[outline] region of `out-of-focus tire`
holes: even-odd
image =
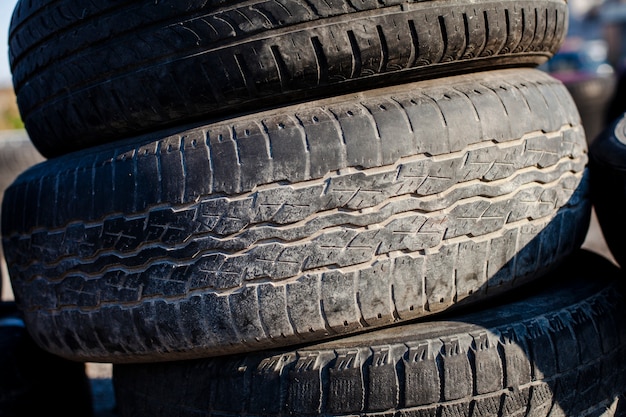
[[[624,367],[626,360],[625,304],[622,272],[607,260],[590,252],[580,251],[559,269],[547,276],[541,286],[532,286],[513,298],[503,298],[497,305],[485,306],[468,315],[448,315],[444,318],[403,325],[315,345],[304,345],[291,350],[274,350],[242,355],[177,362],[127,365],[114,365],[113,379],[121,417],[172,415],[181,417],[205,415],[234,416],[244,415],[265,416],[307,415],[350,416],[416,416],[461,415],[509,416],[526,415],[602,416],[623,415],[623,407],[614,407],[626,390]]]
[[[626,114],[620,117],[605,129],[597,138],[590,149],[590,160],[589,164],[590,172],[592,199],[601,229],[608,247],[615,259],[622,267],[626,267],[626,244],[624,240],[626,233],[626,221],[623,215],[623,209],[626,205]]]
[[[476,0],[308,1],[248,0],[239,2],[179,0],[175,3],[154,1],[119,1],[100,4],[69,0],[31,2],[23,0],[16,5],[10,29],[10,54],[13,79],[21,115],[35,145],[48,157],[199,119],[222,117],[274,107],[278,105],[430,77],[440,77],[455,73],[514,66],[537,66],[556,53],[566,34],[568,10],[565,0]]]
[[[393,324],[495,296],[542,276],[582,243],[591,214],[585,173],[587,145],[576,109],[562,84],[537,69],[514,69],[443,78],[304,104],[153,137],[148,136],[51,160],[28,171],[13,184],[5,198],[4,244],[11,267],[12,283],[34,338],[47,350],[75,360],[126,362],[180,359],[247,351],[317,340]]]

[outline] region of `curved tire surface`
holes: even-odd
[[[502,70],[422,82],[288,108],[181,131],[87,151],[49,161],[26,172],[13,185],[4,203],[3,237],[13,283],[34,338],[53,353],[81,360],[127,362],[200,357],[318,340],[413,319],[501,294],[544,274],[580,245],[586,233],[590,212],[586,174],[586,140],[575,108],[563,85],[538,70]]]
[[[10,29],[10,54],[14,85],[22,118],[38,150],[49,157],[198,119],[223,117],[299,101],[431,77],[439,77],[455,73],[510,66],[534,66],[545,62],[560,46],[566,33],[568,9],[565,0],[486,1],[410,0],[375,1],[253,0],[235,2],[184,0],[175,4],[149,1],[133,2],[125,1],[98,5],[72,0],[50,2],[18,2]]]
[[[403,325],[315,345],[304,345],[288,350],[275,350],[232,356],[166,363],[114,365],[113,379],[121,416],[177,415],[181,417],[258,415],[269,416],[314,415],[337,416],[425,416],[448,415],[499,416],[532,415],[606,416],[623,415],[622,395],[626,388],[623,367],[626,360],[626,334],[621,324],[626,317],[626,309],[621,271],[607,260],[589,252],[581,251],[545,279],[544,285],[527,289],[512,299],[463,315],[451,315],[426,322]],[[622,411],[610,407],[616,398]]]

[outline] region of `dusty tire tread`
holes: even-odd
[[[620,370],[626,361],[625,333],[619,325],[625,317],[624,299],[617,270],[603,265],[601,274],[581,263],[578,270],[561,268],[546,282],[556,278],[560,291],[553,286],[551,297],[525,299],[530,301],[509,300],[509,306],[490,307],[467,316],[449,315],[446,319],[378,331],[355,337],[334,340],[320,345],[304,345],[292,350],[277,350],[193,361],[131,365],[114,365],[114,382],[122,416],[138,416],[177,412],[179,416],[290,415],[361,415],[394,416],[477,415],[503,416],[559,413],[582,416],[596,415],[623,393],[626,382]],[[610,279],[574,298],[562,289],[589,287],[579,270],[594,274],[594,278]],[[174,381],[182,381],[178,389],[165,388]],[[607,260],[591,259],[591,264],[598,266]]]
[[[229,353],[314,340],[373,328],[450,309],[463,300],[470,302],[508,291],[547,272],[582,242],[589,216],[586,143],[576,109],[562,84],[534,69],[516,69],[460,76],[368,92],[207,125],[97,148],[51,160],[24,173],[13,185],[4,204],[10,214],[3,217],[4,245],[12,266],[13,283],[35,339],[54,353],[83,360],[142,361],[157,357],[184,358]],[[144,323],[148,313],[164,318],[155,323]],[[392,270],[391,281],[376,279]],[[87,198],[76,198],[81,189]]]
[[[116,24],[104,23],[99,13],[67,29],[68,42],[60,42],[56,35],[48,40],[56,45],[79,43],[65,53],[45,43],[22,50],[14,41],[13,77],[22,116],[34,142],[45,155],[56,156],[67,152],[201,118],[227,117],[245,111],[256,111],[271,102],[275,105],[418,79],[465,71],[514,65],[533,66],[545,61],[557,50],[565,34],[567,7],[563,1],[485,2],[468,5],[434,0],[425,2],[395,1],[386,5],[367,3],[362,10],[349,10],[344,2],[331,3],[333,9],[323,13],[300,2],[279,8],[283,17],[260,19],[261,12],[247,1],[244,5],[224,6],[208,14],[221,23],[208,33],[206,11],[194,4],[189,11],[183,7],[172,16],[168,8],[142,11],[149,6],[135,4],[114,9],[108,18],[117,23],[135,19],[140,22],[116,33]],[[82,33],[93,31],[91,25],[108,29],[94,31],[106,35],[100,42]],[[261,1],[274,10],[279,2]],[[298,50],[298,60],[284,51]],[[27,27],[14,31],[14,39]],[[116,13],[132,16],[122,20]],[[222,29],[227,21],[231,30]],[[224,18],[227,12],[237,17]],[[246,16],[246,25],[240,22]]]

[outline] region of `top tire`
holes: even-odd
[[[49,157],[198,119],[217,118],[323,96],[412,80],[473,70],[512,66],[535,66],[548,60],[559,48],[567,31],[567,3],[563,0],[490,1],[342,0],[248,0],[239,2],[183,0],[175,2],[121,1],[96,4],[70,0],[19,1],[10,26],[9,50],[14,84],[22,117],[35,146]]]

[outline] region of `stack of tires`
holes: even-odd
[[[3,241],[14,291],[32,337],[46,350],[71,360],[112,362],[121,416],[254,416],[586,415],[615,414],[626,383],[622,374],[626,336],[620,326],[626,314],[617,268],[579,249],[587,230],[590,212],[586,142],[577,109],[563,84],[535,69],[559,48],[568,27],[565,0],[496,1],[402,0],[244,0],[115,1],[96,5],[72,0],[19,1],[10,29],[10,54],[19,107],[32,142],[49,160],[23,173],[6,192],[2,212]]]

